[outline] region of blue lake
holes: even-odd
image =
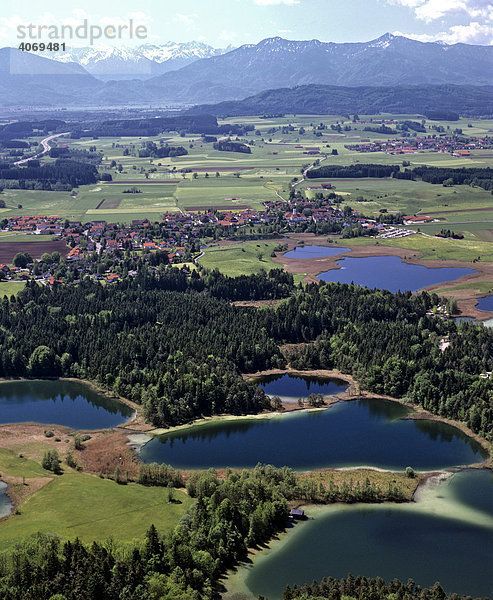
[[[304,259],[315,258],[319,258],[336,255],[350,250],[349,248],[337,247],[329,247],[312,245],[298,247],[282,255],[287,258]]]
[[[272,396],[276,395],[286,402],[294,403],[301,399],[306,399],[311,393],[327,396],[333,395],[344,392],[348,386],[347,382],[331,378],[310,377],[306,376],[301,377],[293,374],[281,374],[268,376],[256,379],[260,387],[264,390],[267,395]]]
[[[0,423],[34,422],[42,424],[55,424],[70,427],[76,429],[97,429],[114,427],[128,420],[133,415],[133,410],[128,406],[114,399],[103,396],[84,384],[70,381],[50,380],[3,381],[0,385]]]
[[[476,308],[480,310],[487,311],[493,311],[493,295],[489,295],[482,298],[479,298],[478,301]]]
[[[476,596],[491,596],[493,592],[493,480],[491,471],[466,470],[443,482],[423,490],[422,497],[417,503],[400,505],[344,506],[329,506],[314,511],[312,520],[296,525],[283,541],[275,543],[272,551],[262,552],[255,560],[253,566],[243,567],[244,572],[239,574],[246,584],[247,598],[256,598],[262,594],[270,600],[279,600],[286,585],[303,584],[329,576],[346,577],[349,572],[369,577],[381,576],[388,581],[397,578],[405,582],[411,577],[418,585],[430,587],[438,580],[447,592]]]
[[[392,292],[405,291],[415,291],[435,284],[458,279],[466,275],[477,272],[472,269],[466,268],[449,267],[431,268],[419,265],[409,264],[402,261],[400,257],[390,256],[383,257],[344,258],[336,262],[341,268],[327,271],[318,275],[319,279],[328,282],[353,283],[364,287],[384,289]]]
[[[326,467],[341,467],[367,465],[397,470],[411,466],[417,469],[430,470],[457,465],[467,465],[486,459],[486,453],[478,443],[455,428],[440,422],[403,419],[410,411],[400,404],[377,399],[365,399],[338,403],[326,410],[311,412],[299,412],[263,419],[246,419],[231,421],[218,421],[155,437],[141,448],[140,458],[145,462],[167,463],[179,468],[199,469],[213,467],[253,467],[259,462],[272,464],[278,467],[285,465],[298,470],[305,470]]]
[[[12,509],[12,505],[10,500],[6,493],[7,489],[7,484],[6,484],[0,480],[0,518],[6,516],[10,514]]]

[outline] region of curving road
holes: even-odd
[[[51,147],[49,144],[50,141],[61,136],[67,135],[72,132],[65,132],[63,133],[55,134],[43,139],[40,144],[43,146],[43,151],[31,157],[22,159],[18,161],[14,162],[14,165],[20,165],[37,158],[45,154],[50,151]]]

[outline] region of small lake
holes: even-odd
[[[6,516],[10,514],[12,509],[12,504],[9,498],[6,493],[7,491],[7,484],[1,481],[0,482],[0,518]]]
[[[467,268],[448,267],[430,268],[425,266],[404,263],[400,257],[392,256],[385,256],[381,257],[346,258],[336,261],[341,269],[333,269],[320,274],[316,277],[327,282],[353,283],[365,287],[383,289],[393,292],[404,291],[414,291],[439,283],[452,281],[477,271]]]
[[[470,322],[475,323],[476,321],[474,318],[470,317],[455,317],[455,321],[457,324],[466,322]]]
[[[493,311],[493,295],[489,295],[478,299],[478,302],[476,306],[477,309],[485,311]]]
[[[302,259],[319,258],[336,255],[350,250],[349,248],[337,247],[329,247],[313,245],[307,245],[298,247],[282,255],[287,258]]]
[[[131,417],[134,411],[128,406],[114,399],[106,397],[96,392],[88,386],[78,382],[54,380],[3,381],[0,385],[0,423],[36,422],[42,424],[55,424],[70,427],[76,429],[93,429],[110,428],[123,423]]]
[[[201,469],[226,467],[241,468],[253,467],[259,462],[305,470],[326,467],[342,467],[368,465],[403,471],[408,465],[416,469],[431,470],[450,466],[471,464],[486,459],[486,453],[477,442],[468,437],[459,430],[443,423],[431,421],[400,419],[410,413],[407,408],[396,403],[378,399],[365,399],[338,403],[325,410],[310,412],[304,411],[268,418],[226,420],[200,425],[154,438],[142,447],[140,457],[144,462],[167,463],[179,468]]]
[[[267,376],[254,379],[265,392],[269,396],[278,396],[284,401],[290,403],[297,403],[298,399],[306,399],[312,393],[328,396],[344,392],[348,387],[348,383],[342,380],[331,378],[325,378],[305,376],[300,376],[285,373],[285,374]]]
[[[493,592],[493,577],[491,569],[493,562],[493,477],[490,471],[466,470],[440,483],[433,483],[423,490],[423,498],[416,503],[399,505],[335,505],[307,510],[315,518],[298,524],[279,542],[274,542],[271,550],[264,551],[256,557],[252,567],[244,567],[236,577],[253,599],[262,594],[271,600],[279,600],[286,585],[303,584],[329,576],[338,578],[346,577],[348,573],[370,577],[381,576],[387,581],[397,578],[405,582],[411,577],[418,585],[430,587],[439,580],[447,593],[469,594],[473,596],[490,596]]]

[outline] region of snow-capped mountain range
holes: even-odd
[[[493,46],[459,44],[425,43],[400,36],[386,34],[374,40],[356,43],[334,43],[315,40],[296,41],[274,37],[233,49],[217,50],[198,42],[185,44],[165,43],[156,45],[146,44],[136,48],[82,48],[48,57],[11,48],[0,49],[0,107],[35,102],[39,105],[76,106],[109,106],[137,104],[179,105],[206,104],[246,98],[267,90],[312,85],[357,87],[362,86],[413,86],[449,84],[467,86],[493,86]]]
[[[66,52],[55,53],[51,52],[38,53],[47,58],[66,63],[71,62],[79,64],[89,73],[101,80],[141,79],[145,79],[166,73],[166,72],[179,69],[199,59],[221,55],[231,50],[231,46],[224,49],[217,49],[202,42],[192,41],[187,43],[167,42],[159,44],[145,44],[135,47],[94,46],[69,48]]]

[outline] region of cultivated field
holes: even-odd
[[[6,190],[0,195],[7,205],[0,212],[5,217],[20,214],[47,214],[84,222],[95,220],[126,222],[139,218],[159,220],[163,212],[220,207],[224,210],[247,206],[256,209],[262,208],[262,201],[276,199],[276,193],[287,199],[291,178],[301,176],[302,166],[310,164],[322,155],[306,155],[307,149],[317,149],[328,155],[323,164],[348,165],[356,163],[401,164],[405,159],[410,166],[425,165],[459,168],[493,166],[493,150],[473,150],[470,157],[458,158],[447,153],[425,152],[395,156],[383,152],[361,153],[346,149],[345,145],[359,143],[363,140],[385,140],[403,136],[364,131],[373,124],[359,123],[339,115],[287,115],[279,118],[239,117],[220,120],[220,124],[252,124],[257,128],[240,139],[252,144],[251,154],[216,151],[211,143],[204,143],[199,136],[168,133],[150,138],[120,137],[104,137],[94,140],[61,138],[57,143],[78,149],[87,149],[93,145],[104,156],[100,169],[111,174],[114,182],[81,186],[75,196],[65,192]],[[371,216],[378,214],[380,210],[399,211],[409,214],[454,210],[436,216],[444,226],[464,233],[468,239],[493,240],[493,213],[478,213],[471,209],[493,207],[492,193],[468,186],[445,187],[438,185],[400,180],[365,179],[361,180],[330,180],[338,194],[343,195],[351,207]],[[424,123],[427,135],[450,135],[458,129],[468,136],[492,135],[493,120],[462,119],[456,122],[440,122],[425,120],[419,115],[359,115],[362,120],[401,119]],[[138,151],[146,140],[186,147],[189,155],[157,159],[138,157]],[[316,182],[309,179],[299,185],[311,197],[316,193],[306,190]],[[141,193],[122,193],[132,187],[137,188]],[[330,127],[340,127],[340,132]]]
[[[22,252],[27,252],[34,258],[39,259],[45,253],[59,252],[64,256],[68,253],[69,249],[63,240],[51,240],[49,236],[40,236],[43,239],[39,241],[8,241],[5,237],[0,244],[0,263],[10,264],[17,253]],[[33,239],[37,239],[38,236],[31,236]],[[16,238],[10,238],[11,240]]]

